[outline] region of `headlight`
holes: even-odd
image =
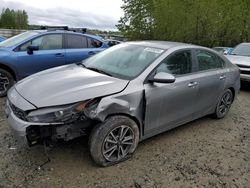
[[[69,120],[73,118],[73,116],[82,112],[84,112],[85,109],[87,105],[91,101],[86,101],[72,105],[57,107],[46,108],[33,111],[28,114],[27,119],[30,122],[49,123],[55,123],[64,122]]]

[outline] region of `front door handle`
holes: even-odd
[[[64,57],[64,54],[62,53],[56,53],[55,56],[59,58],[62,57]]]
[[[88,55],[95,55],[97,53],[93,51],[90,51],[89,53],[88,51]]]
[[[225,75],[221,75],[219,79],[222,80],[226,79],[226,76]]]
[[[188,85],[188,87],[194,87],[198,85],[198,82],[190,82]]]

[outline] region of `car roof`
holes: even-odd
[[[71,31],[61,30],[29,30],[31,31],[35,31],[39,33],[37,34],[50,33],[63,33],[76,34],[85,35],[83,36],[91,37],[98,40],[103,40],[102,37],[98,36],[93,34],[94,35],[85,33]]]
[[[249,45],[250,43],[250,42],[244,42],[237,45],[243,44],[245,44]]]
[[[222,47],[218,46],[220,47],[212,47],[215,48],[220,49],[231,48],[229,47]]]
[[[189,44],[177,42],[163,41],[136,41],[134,42],[128,42],[128,43],[136,45],[146,46],[149,47],[158,48],[162,49],[167,50],[171,48],[178,47],[202,47],[200,46]]]

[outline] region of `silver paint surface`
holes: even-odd
[[[26,99],[39,108],[43,107],[47,107],[60,105],[65,104],[69,104],[82,101],[89,99],[98,97],[108,95],[119,92],[125,88],[128,83],[128,81],[115,78],[98,73],[84,68],[75,64],[67,66],[59,67],[47,70],[29,77],[16,84],[15,87],[19,94]]]
[[[225,56],[233,63],[236,65],[241,66],[247,66],[243,68],[244,67],[240,67],[241,72],[242,71],[246,71],[250,72],[250,57],[246,56],[230,55]],[[250,82],[250,74],[241,74],[241,79],[246,81]]]
[[[136,121],[140,129],[141,140],[152,136],[180,125],[214,112],[218,101],[221,97],[225,89],[232,88],[235,92],[235,96],[239,92],[240,84],[240,76],[238,67],[232,64],[229,60],[222,56],[221,57],[226,63],[225,68],[193,73],[177,77],[175,82],[170,84],[151,83],[147,82],[147,78],[156,67],[167,57],[174,52],[185,49],[204,49],[213,53],[211,49],[186,44],[167,42],[145,41],[147,42],[130,42],[131,45],[136,44],[166,50],[158,59],[148,66],[146,70],[133,80],[129,81],[114,78],[88,70],[76,65],[65,66],[48,70],[27,78],[20,82],[15,86],[20,98],[24,98],[39,108],[51,106],[63,105],[100,97],[100,102],[89,112],[88,117],[92,119],[97,119],[102,122],[109,116],[117,114],[122,114],[130,117]],[[190,83],[198,83],[190,87]],[[9,92],[8,96],[10,100],[11,92]],[[221,76],[225,76],[225,79],[220,79]]]

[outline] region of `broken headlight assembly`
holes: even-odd
[[[56,107],[45,108],[36,110],[29,113],[26,118],[29,122],[40,123],[60,123],[70,121],[76,118],[75,117],[75,116],[79,116],[79,114],[83,114],[86,107],[90,105],[92,102],[92,100],[87,100],[89,101],[86,101],[71,105]]]

